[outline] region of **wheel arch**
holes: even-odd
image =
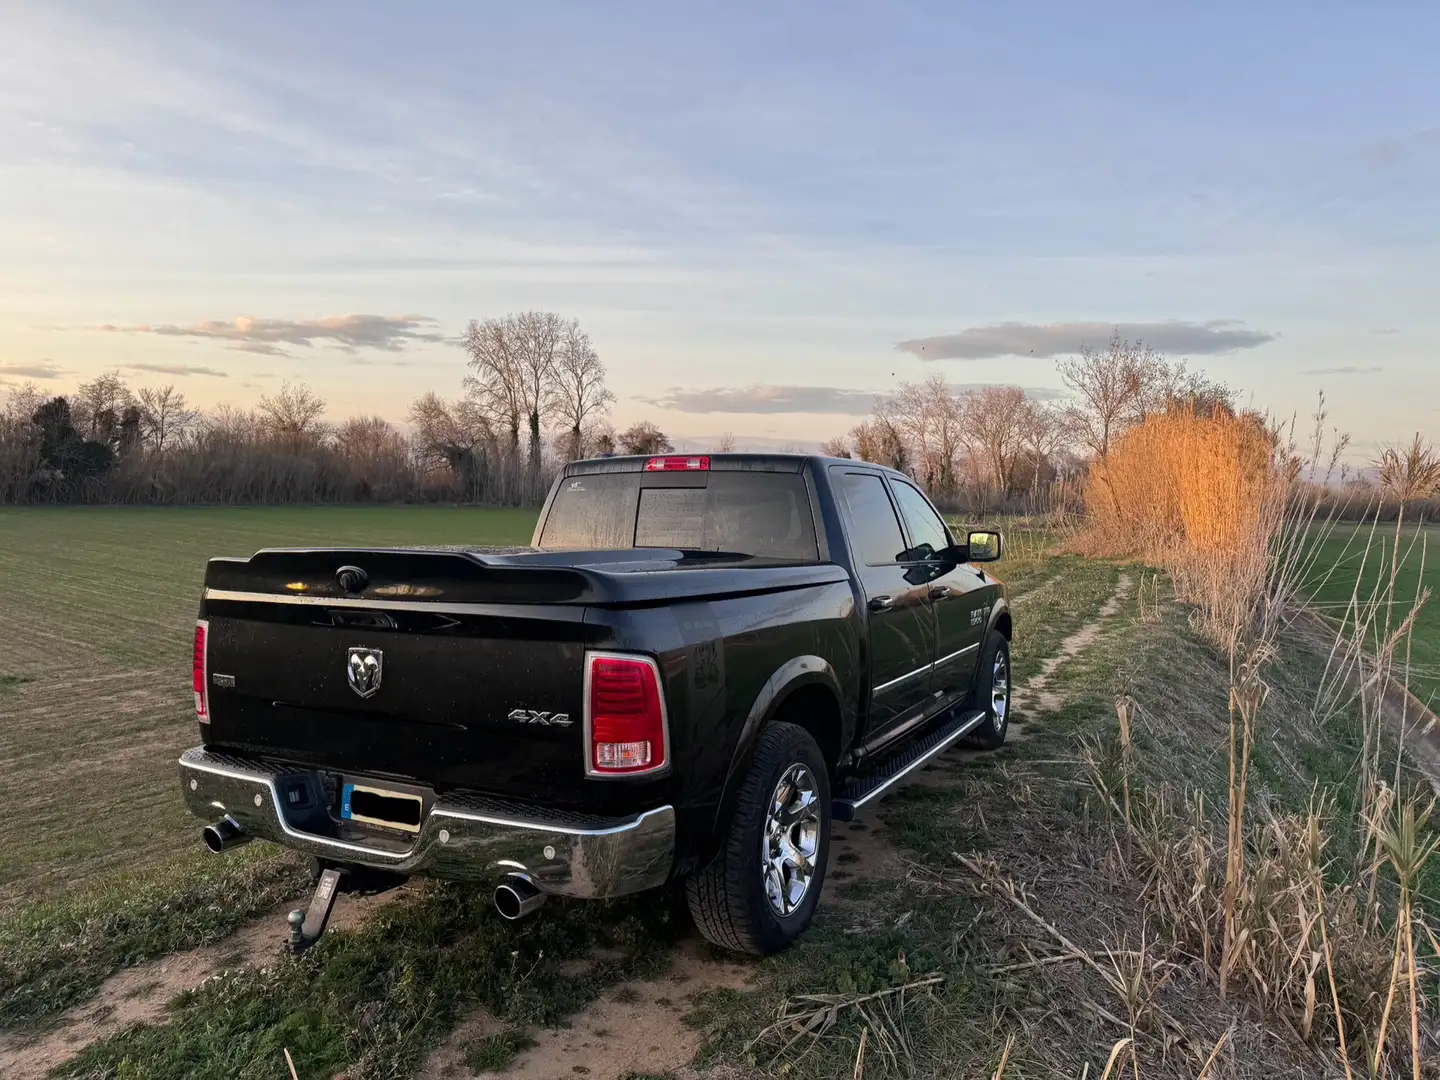
[[[801,655],[786,661],[767,680],[748,712],[735,746],[717,810],[716,825],[727,821],[732,812],[739,786],[750,765],[759,736],[768,725],[777,722],[795,722],[810,731],[819,745],[833,776],[846,747],[854,735],[856,719],[852,705],[848,705],[839,678],[831,663],[816,655]]]
[[[1005,597],[1000,595],[996,600],[991,610],[988,622],[987,633],[991,630],[998,631],[1008,642],[1012,641],[1013,629],[1013,622],[1010,607]]]

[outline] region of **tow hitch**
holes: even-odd
[[[291,910],[288,915],[289,933],[286,946],[291,953],[298,955],[316,943],[325,931],[336,901],[341,893],[372,896],[398,888],[407,882],[407,876],[357,865],[334,864],[314,858],[311,862],[311,879],[315,886],[308,908]]]
[[[323,935],[339,894],[342,890],[349,873],[345,870],[333,867],[322,870],[307,909],[295,909],[288,914],[289,932],[287,948],[291,954],[298,955],[314,944]]]

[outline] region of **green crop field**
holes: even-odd
[[[26,811],[0,816],[0,902],[41,895],[117,868],[146,868],[178,850],[199,849],[197,827],[178,799],[173,763],[179,752],[196,741],[189,682],[189,649],[205,562],[213,555],[247,555],[262,547],[294,545],[518,544],[530,541],[535,511],[444,507],[70,508],[0,509],[0,620],[12,630],[0,657],[0,767],[12,804]],[[1023,564],[1023,552],[1039,545],[1019,530],[1006,569]]]
[[[337,508],[87,508],[0,509],[0,624],[8,629],[0,656],[0,761],[9,811],[0,818],[0,901],[40,894],[118,867],[143,867],[184,845],[198,846],[196,829],[177,796],[174,761],[180,750],[197,741],[189,687],[189,649],[205,562],[212,555],[246,555],[264,546],[300,545],[509,544],[529,542],[535,512],[434,507]]]
[[[1342,619],[1357,590],[1362,605],[1389,577],[1394,553],[1395,527],[1339,525],[1322,539],[1315,554],[1307,590],[1320,611],[1331,619]],[[1407,527],[1400,536],[1395,619],[1398,623],[1416,600],[1420,590],[1428,586],[1440,594],[1440,526]],[[1440,595],[1435,596],[1423,607],[1417,619],[1411,641],[1411,689],[1432,708],[1440,701]],[[1405,658],[1403,644],[1397,656],[1397,664]]]

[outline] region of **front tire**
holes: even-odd
[[[971,708],[985,711],[985,718],[966,740],[967,745],[984,750],[996,750],[1004,744],[1008,731],[1013,683],[1009,643],[999,631],[992,630],[988,634],[980,656]]]
[[[813,737],[800,726],[779,722],[762,731],[751,767],[742,782],[728,830],[715,857],[686,881],[688,907],[703,937],[724,949],[758,955],[770,955],[789,947],[809,925],[819,900],[829,851],[831,831],[830,787],[826,763]]]

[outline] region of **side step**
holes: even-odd
[[[832,818],[837,821],[854,821],[863,808],[879,799],[891,788],[912,773],[922,768],[982,723],[987,715],[982,711],[972,710],[958,713],[917,740],[879,758],[859,774],[847,778],[836,791],[832,800]]]

